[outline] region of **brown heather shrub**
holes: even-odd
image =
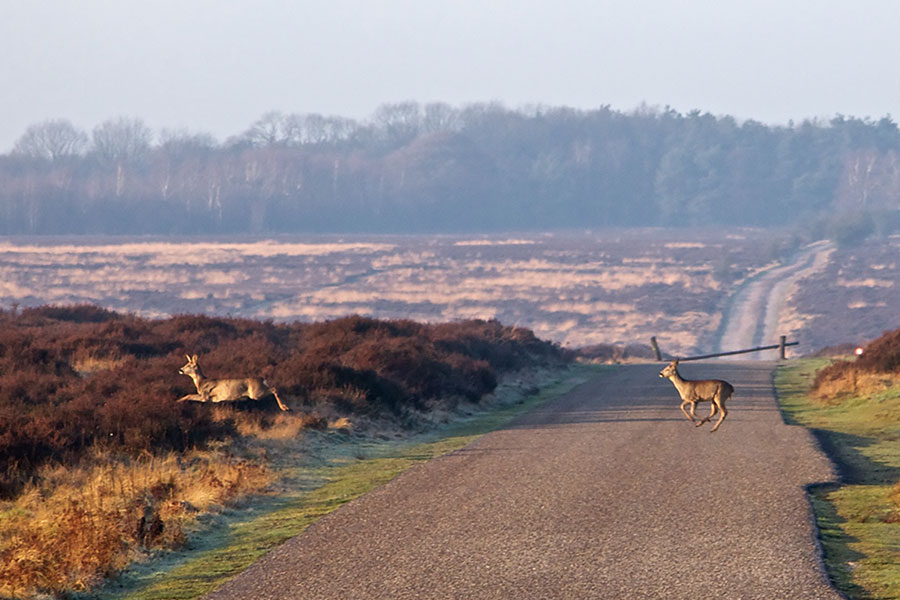
[[[884,334],[864,347],[863,354],[853,360],[838,360],[818,371],[812,387],[813,393],[822,398],[834,398],[849,394],[866,393],[882,389],[900,375],[900,329],[884,332]]]
[[[884,373],[892,373],[900,371],[900,329],[886,332],[880,337],[865,346],[863,355],[859,357],[855,363],[860,370]]]
[[[34,321],[44,318],[49,320],[79,323],[101,323],[122,318],[119,314],[91,304],[80,304],[67,306],[45,306],[22,309],[22,319]]]
[[[470,321],[433,325],[404,320],[379,320],[356,316],[316,324],[278,324],[250,320],[187,315],[152,321],[88,305],[65,307],[38,307],[17,312],[0,312],[0,488],[0,497],[13,497],[47,461],[73,464],[91,448],[104,448],[131,454],[186,451],[238,433],[237,423],[247,421],[244,431],[261,431],[271,422],[258,415],[270,411],[273,402],[237,402],[231,418],[217,418],[210,406],[192,402],[176,403],[176,398],[195,391],[189,378],[177,373],[186,353],[199,353],[206,376],[216,378],[262,375],[302,412],[322,415],[310,422],[361,415],[404,420],[411,410],[421,411],[443,398],[462,397],[474,402],[497,387],[497,373],[568,359],[557,346],[537,339],[531,331],[493,321]]]

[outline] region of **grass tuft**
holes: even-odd
[[[5,503],[0,510],[0,597],[29,597],[41,594],[64,595],[72,591],[85,591],[124,568],[134,559],[160,549],[174,549],[184,545],[200,514],[218,510],[232,499],[262,490],[271,483],[272,475],[262,466],[211,452],[125,460],[109,455],[95,456],[91,467],[46,467],[37,484],[33,484],[14,501]]]

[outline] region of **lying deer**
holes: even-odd
[[[669,364],[659,373],[659,377],[669,379],[675,386],[682,400],[680,408],[687,418],[698,427],[711,420],[717,411],[721,413],[716,423],[712,428],[712,432],[716,431],[727,415],[726,402],[732,395],[734,391],[733,386],[725,381],[716,379],[710,380],[688,380],[681,377],[677,369],[679,360],[675,360]],[[711,401],[711,413],[706,417],[699,419],[695,413],[696,402]],[[684,409],[686,404],[690,404],[690,413]]]
[[[206,379],[197,361],[199,356],[195,355],[191,356],[187,355],[187,362],[178,372],[191,377],[197,389],[198,394],[188,394],[179,399],[178,403],[186,400],[213,403],[234,401],[243,398],[258,400],[270,395],[274,396],[281,411],[288,411],[289,409],[280,399],[275,388],[268,385],[264,379],[257,377],[252,377],[240,379]]]

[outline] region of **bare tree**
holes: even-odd
[[[205,153],[213,149],[218,145],[214,135],[204,132],[193,133],[186,130],[177,130],[163,129],[159,136],[159,149],[168,157],[174,160],[181,160],[193,154]]]
[[[304,119],[302,115],[293,113],[284,116],[281,123],[281,135],[280,144],[287,146],[296,146],[302,144],[303,127]]]
[[[269,111],[262,115],[242,136],[256,146],[268,146],[288,143],[294,135],[299,124],[295,116],[288,117],[279,111]]]
[[[412,101],[381,105],[374,114],[374,122],[379,128],[382,134],[390,143],[397,144],[405,143],[413,139],[418,135],[421,124],[421,112],[419,104]]]
[[[185,130],[173,130],[163,129],[160,133],[160,143],[152,154],[152,171],[159,180],[155,183],[159,188],[163,199],[168,199],[173,191],[189,189],[195,190],[203,174],[206,162],[212,154],[217,145],[215,138],[209,133],[192,133]]]
[[[102,160],[111,164],[121,165],[125,163],[142,161],[149,151],[153,136],[151,131],[140,118],[118,117],[120,118],[108,120],[93,129],[93,150]]]
[[[320,114],[314,113],[305,115],[304,120],[304,142],[312,144],[319,144],[329,141],[329,129],[327,119]]]
[[[149,152],[153,136],[151,131],[140,118],[118,117],[120,118],[108,120],[93,129],[93,150],[102,163],[115,166],[116,171],[115,184],[115,197],[122,197],[125,191],[127,165],[143,162]]]
[[[332,116],[328,117],[315,113],[303,115],[303,124],[302,139],[303,143],[312,144],[335,143],[349,139],[358,128],[356,121],[346,118]]]
[[[432,133],[443,131],[454,131],[459,129],[460,125],[459,112],[448,104],[441,102],[436,102],[425,105],[424,110],[424,115],[422,121],[422,127],[425,132]]]
[[[21,137],[16,141],[13,152],[20,154],[55,161],[80,154],[87,144],[88,139],[86,134],[73,126],[71,122],[65,119],[53,119],[29,126]]]

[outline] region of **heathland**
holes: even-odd
[[[583,356],[617,359],[643,353],[652,334],[667,352],[681,355],[712,350],[736,291],[790,263],[812,240],[793,231],[707,229],[691,231],[650,229],[536,234],[412,236],[309,236],[254,238],[13,238],[0,245],[0,301],[4,306],[0,344],[1,555],[6,593],[85,591],[135,561],[195,542],[194,532],[226,507],[286,488],[288,476],[307,488],[326,479],[320,474],[285,475],[285,456],[315,461],[318,450],[336,440],[349,440],[350,463],[376,452],[365,445],[485,407],[514,372],[513,397],[532,396],[538,387],[522,374],[566,363],[577,346]],[[831,344],[861,345],[896,325],[899,236],[884,235],[853,244],[830,244],[820,260],[784,289],[778,331],[801,341],[800,354]],[[867,419],[830,438],[846,457],[877,450],[871,461],[882,474],[859,509],[828,508],[844,489],[813,494],[823,531],[831,531],[828,513],[891,534],[890,486],[897,480],[895,467],[880,467],[895,433],[894,363],[880,364],[881,342],[872,344],[860,360],[824,371],[808,413],[798,413],[797,422],[824,429],[815,419],[838,413]],[[189,379],[177,373],[187,354],[197,353],[208,376],[263,375],[294,410],[282,414],[271,400],[223,407],[174,402],[194,389]],[[826,558],[838,568],[865,574],[876,563],[880,545],[843,554],[840,546]],[[385,463],[385,473],[441,450],[419,449]],[[349,498],[342,483],[322,502],[330,507]],[[858,397],[841,389],[857,385]]]
[[[647,230],[572,231],[536,234],[413,236],[332,235],[249,238],[12,238],[0,243],[0,307],[88,303],[153,318],[193,313],[289,322],[326,320],[356,314],[378,318],[439,322],[476,318],[529,327],[539,337],[570,347],[646,344],[655,335],[665,351],[678,355],[712,352],[722,340],[723,314],[733,313],[733,302],[748,282],[776,275],[781,266],[792,264],[811,240],[787,231],[776,233],[755,229]],[[777,314],[767,315],[768,329],[801,342],[798,355],[840,343],[861,344],[898,325],[900,273],[900,236],[883,236],[851,246],[832,245],[780,293]]]
[[[279,480],[264,440],[295,440],[308,430],[372,436],[420,428],[451,413],[459,405],[476,406],[498,387],[498,378],[513,371],[565,365],[569,357],[559,346],[539,340],[527,329],[504,326],[495,321],[470,321],[433,325],[352,317],[324,323],[277,325],[270,322],[190,316],[150,320],[86,306],[34,308],[0,314],[0,455],[4,458],[0,475],[0,594],[64,593],[89,589],[150,551],[183,546],[199,518],[232,500],[268,489]],[[176,400],[195,391],[189,379],[177,373],[187,353],[197,353],[208,376],[264,375],[293,410],[281,413],[269,400],[216,406]]]
[[[649,230],[479,236],[310,236],[228,240],[197,239],[45,238],[17,239],[0,244],[0,304],[25,306],[90,303],[151,318],[190,313],[274,320],[278,322],[326,320],[356,314],[381,318],[437,322],[476,318],[526,326],[540,337],[573,347],[595,344],[645,344],[655,334],[666,350],[675,353],[710,345],[720,323],[721,312],[734,287],[775,261],[790,241],[755,230],[684,232]]]

